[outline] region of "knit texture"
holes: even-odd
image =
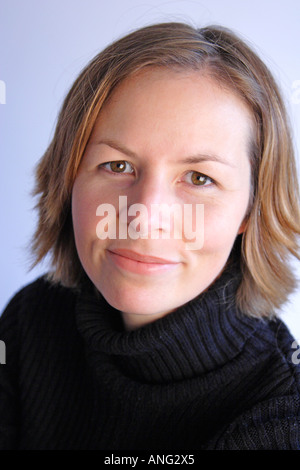
[[[77,291],[50,284],[45,278],[41,278],[21,290],[10,302],[0,319],[0,339],[6,343],[6,364],[0,365],[0,449],[37,449],[172,450],[233,449],[300,449],[300,377],[299,366],[292,362],[292,337],[284,324],[279,320],[266,321],[247,317],[236,310],[234,299],[240,277],[237,271],[231,269],[224,273],[205,293],[163,318],[134,331],[124,331],[119,312],[111,307],[100,294],[96,295],[92,289]]]

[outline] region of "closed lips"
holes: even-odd
[[[107,250],[114,254],[133,260],[143,263],[156,264],[178,264],[178,261],[175,261],[162,258],[154,256],[147,255],[143,255],[133,251],[124,249],[118,249],[114,250]]]

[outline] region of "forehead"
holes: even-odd
[[[202,69],[196,70],[185,70],[181,68],[171,68],[159,66],[147,66],[136,72],[130,75],[121,81],[111,92],[105,102],[102,110],[106,108],[108,105],[124,99],[126,95],[134,93],[136,97],[145,97],[145,93],[150,92],[152,88],[157,95],[160,88],[163,93],[169,88],[170,96],[175,89],[180,93],[177,99],[184,95],[187,99],[188,93],[200,95],[203,88],[213,88],[220,93],[228,96],[230,100],[237,102],[251,115],[252,111],[246,102],[243,96],[238,90],[233,81],[229,76],[228,81],[221,77],[215,77],[215,72],[211,71],[208,66]]]
[[[100,112],[92,134],[91,139],[99,138],[116,139],[128,146],[134,146],[137,150],[153,152],[161,151],[165,152],[167,146],[171,153],[176,150],[180,153],[188,151],[194,153],[200,150],[213,150],[205,147],[214,147],[216,151],[224,146],[226,140],[226,147],[234,147],[243,144],[248,147],[252,126],[252,116],[247,106],[235,93],[223,87],[211,77],[201,72],[181,72],[159,68],[145,69],[126,79],[116,87]]]

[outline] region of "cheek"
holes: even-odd
[[[230,250],[235,240],[244,217],[245,210],[229,210],[225,207],[220,207],[212,209],[206,207],[204,210],[204,244],[203,249],[207,251]]]

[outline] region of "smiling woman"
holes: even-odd
[[[251,114],[243,101],[222,87],[203,72],[182,72],[149,67],[144,71],[140,72],[122,82],[111,95],[110,99],[102,108],[82,158],[72,191],[72,212],[76,247],[82,266],[93,283],[111,305],[122,312],[126,327],[135,328],[163,316],[192,299],[205,290],[216,278],[225,266],[237,235],[243,231],[250,195],[250,166],[248,151],[252,130]],[[187,241],[183,233],[181,239],[163,237],[164,232],[171,233],[167,226],[153,217],[139,217],[140,230],[141,234],[158,232],[158,240],[142,237],[121,239],[100,241],[96,235],[96,208],[101,201],[117,207],[119,195],[127,197],[129,206],[142,203],[152,215],[152,207],[161,204],[197,207],[196,203],[204,205],[204,243],[200,250],[186,250]],[[115,251],[120,249],[166,259],[154,270],[152,265],[137,263]],[[203,158],[188,158],[197,154]],[[120,161],[121,157],[131,159],[127,161]],[[100,143],[108,140],[110,145]],[[138,268],[135,276],[133,266]]]
[[[39,221],[32,247],[37,263],[49,254],[52,262],[50,272],[18,293],[8,305],[0,320],[0,335],[7,347],[8,364],[0,369],[1,449],[200,449],[300,449],[300,368],[293,360],[294,340],[279,317],[280,308],[296,284],[289,262],[291,255],[299,257],[298,237],[300,232],[299,195],[292,144],[284,104],[270,72],[249,46],[230,31],[221,27],[194,28],[182,23],[167,23],[141,28],[107,47],[84,69],[68,93],[59,116],[54,138],[37,168],[36,181]],[[190,233],[199,243],[192,245]],[[185,230],[186,217],[190,230]]]

